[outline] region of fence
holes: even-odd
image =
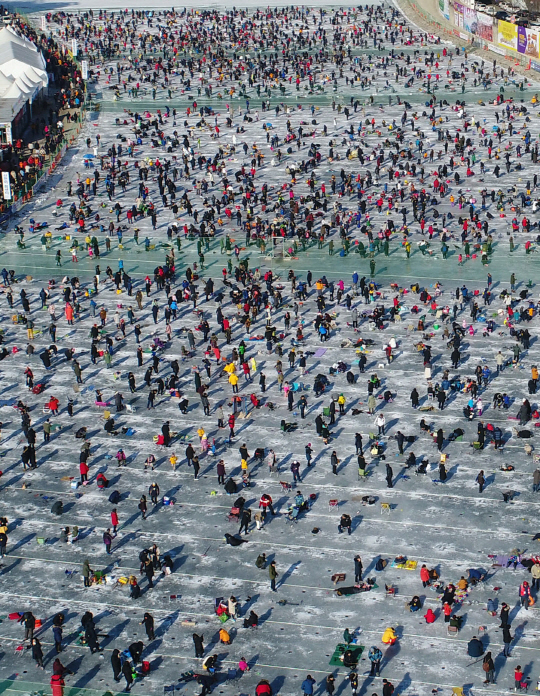
[[[68,135],[62,141],[54,151],[49,154],[49,160],[47,166],[38,171],[28,180],[24,184],[24,188],[13,194],[13,202],[9,208],[4,212],[0,218],[0,224],[9,218],[10,215],[19,211],[25,203],[29,202],[33,197],[43,186],[56,169],[67,150],[73,143],[82,129],[88,103],[88,99],[85,92],[85,100],[81,106],[76,127],[70,130]]]
[[[0,680],[0,695],[13,696],[23,694],[26,696],[48,696],[52,693],[52,689],[48,684],[38,683],[22,680],[7,680]],[[63,690],[64,696],[120,696],[120,692],[113,692],[107,689],[93,689],[65,686]]]

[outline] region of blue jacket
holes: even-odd
[[[302,683],[301,687],[304,694],[308,696],[312,696],[313,694],[315,681],[312,677],[311,679],[306,678]]]
[[[375,648],[371,647],[370,651],[368,656],[370,660],[374,662],[378,661],[382,659],[382,653],[379,648]]]

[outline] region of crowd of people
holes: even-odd
[[[18,14],[12,14],[6,6],[0,4],[0,18],[5,19],[9,18],[9,26],[19,35],[33,42],[45,58],[51,86],[48,95],[41,96],[34,106],[35,118],[31,118],[25,133],[15,133],[12,143],[2,143],[2,171],[9,171],[12,194],[16,200],[23,193],[28,193],[43,169],[50,165],[52,156],[66,140],[65,135],[69,122],[78,120],[84,100],[85,86],[78,64],[62,51],[62,46],[51,37],[40,31]],[[3,190],[0,194],[0,214],[9,211],[11,200],[5,200]]]
[[[75,38],[90,66],[90,80],[124,111],[100,113],[81,136],[80,152],[65,169],[60,184],[15,229],[22,267],[3,269],[0,302],[5,322],[0,361],[22,387],[13,402],[21,422],[7,425],[7,454],[23,472],[23,488],[54,470],[53,448],[62,443],[75,507],[57,542],[71,558],[79,548],[83,599],[109,589],[138,610],[148,641],[107,640],[113,677],[129,689],[163,670],[152,614],[163,609],[154,587],[184,581],[173,546],[157,520],[165,509],[198,530],[218,512],[206,503],[205,480],[230,511],[215,524],[235,577],[254,567],[255,581],[286,605],[292,584],[273,531],[290,524],[288,543],[307,533],[305,550],[325,533],[340,556],[350,552],[355,583],[345,583],[347,572],[333,575],[332,600],[346,603],[379,593],[397,598],[391,568],[413,570],[404,611],[413,618],[421,609],[427,636],[463,631],[470,601],[502,622],[501,661],[492,660],[498,637],[473,636],[467,655],[483,658],[483,680],[489,685],[508,671],[506,660],[524,632],[510,629],[514,618],[532,607],[540,581],[540,560],[507,536],[492,538],[503,581],[492,588],[492,560],[469,561],[466,576],[452,558],[435,567],[431,537],[406,556],[387,553],[360,527],[369,524],[369,509],[391,515],[401,494],[404,526],[419,523],[413,497],[437,492],[438,516],[449,496],[460,496],[473,507],[498,500],[505,510],[520,497],[533,507],[540,483],[532,439],[540,417],[534,397],[539,386],[534,336],[540,304],[528,272],[536,242],[538,140],[533,130],[537,97],[526,100],[512,69],[475,59],[408,24],[396,9],[370,5],[340,10],[298,8],[47,13],[48,34],[38,40],[51,51]],[[217,597],[210,611],[219,639],[206,642],[199,628],[189,629],[196,653],[180,680],[198,680],[204,696],[225,679],[251,678],[257,650],[254,629],[268,630],[250,593],[248,599]],[[309,696],[319,687],[332,696],[339,678],[356,694],[368,688],[392,696],[394,658],[412,639],[396,621],[378,630],[387,616],[371,605],[379,623],[363,659],[362,630],[343,633],[332,675],[303,655],[295,670],[310,672],[298,687]],[[17,614],[37,667],[49,667],[41,645],[52,635],[57,655],[66,647],[61,613],[39,632],[33,611]],[[100,497],[96,509],[104,557],[87,545],[81,511],[94,484]],[[76,641],[100,657],[99,619],[83,611]],[[25,279],[24,253],[57,263],[45,281]],[[55,78],[64,101],[85,88],[69,66]],[[261,668],[255,696],[293,691]],[[51,684],[58,696],[71,669],[55,656]],[[14,523],[1,520],[0,553],[9,557]],[[456,280],[439,282],[437,272],[445,261],[454,265]],[[67,512],[60,488],[50,510],[55,520]],[[515,688],[526,689],[528,673],[512,665]],[[478,264],[475,282],[463,282],[458,268]],[[417,689],[440,687],[420,673],[411,675]],[[407,278],[410,258],[424,264],[422,277]],[[204,559],[207,538],[195,537],[195,552]],[[126,550],[139,571],[124,573]],[[483,595],[501,592],[516,608]],[[134,251],[144,255],[142,267],[126,260]],[[315,566],[311,584],[327,582]],[[379,268],[400,258],[394,273]],[[506,458],[492,471],[494,451]],[[362,658],[371,668],[362,685]],[[473,550],[465,536],[462,558]],[[95,677],[109,669],[96,661]],[[479,677],[467,669],[462,683]]]

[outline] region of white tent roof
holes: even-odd
[[[42,55],[31,41],[18,35],[11,27],[6,27],[0,30],[0,103],[4,100],[18,100],[22,102],[32,97],[48,84],[48,78],[46,70],[46,63]]]

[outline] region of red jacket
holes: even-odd
[[[263,507],[263,509],[265,509],[270,505],[272,504],[272,498],[267,494],[263,494],[260,499],[259,508]]]
[[[63,696],[63,688],[65,683],[61,675],[53,675],[51,678],[50,683],[52,690],[53,696]]]
[[[113,511],[111,513],[111,524],[112,522],[113,526],[117,526],[119,523],[117,512]]]
[[[270,684],[264,680],[258,684],[256,688],[256,696],[272,696],[272,690]]]
[[[83,475],[88,474],[89,470],[89,468],[88,466],[85,462],[81,462],[79,466],[80,470],[80,474]]]
[[[228,424],[230,428],[234,428],[235,422],[235,418],[233,414],[231,414],[228,419]]]

